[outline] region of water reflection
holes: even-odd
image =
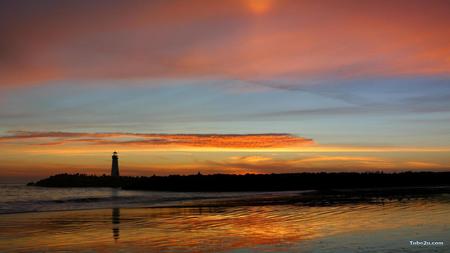
[[[43,251],[130,252],[245,252],[312,252],[304,248],[314,249],[318,247],[326,247],[331,252],[344,245],[352,245],[352,248],[372,246],[366,252],[377,252],[380,246],[389,248],[390,252],[398,252],[408,246],[408,240],[446,240],[450,226],[450,204],[446,196],[443,201],[420,200],[387,202],[383,204],[360,204],[325,206],[306,206],[284,205],[262,206],[172,208],[114,208],[98,210],[59,212],[49,212],[7,215],[0,215],[0,252],[30,252]],[[448,248],[432,249],[436,252],[445,252]]]
[[[111,217],[112,223],[112,230],[114,242],[117,243],[117,241],[120,237],[120,208],[114,207],[116,208],[112,208],[112,213]],[[111,191],[111,195],[113,199],[113,201],[117,200],[119,195],[119,189],[115,188],[112,188]]]
[[[117,241],[120,237],[120,208],[113,208],[112,211],[112,229],[114,241],[117,242]]]
[[[113,199],[117,199],[119,196],[120,189],[118,188],[112,188],[111,191],[111,195]]]

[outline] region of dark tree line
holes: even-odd
[[[306,190],[314,189],[319,190],[362,188],[408,187],[433,186],[450,186],[450,172],[412,172],[390,173],[374,172],[376,173],[327,173],[324,172],[320,173],[299,173],[277,174],[249,174],[241,175],[225,174],[203,175],[199,174],[195,175],[178,175],[162,176],[140,177],[131,177],[125,176],[119,177],[87,175],[83,174],[58,174],[28,185],[51,187],[120,187],[124,189],[137,190],[180,191],[273,191]]]

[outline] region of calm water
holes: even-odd
[[[280,194],[284,196],[297,195],[302,193],[302,191],[285,192],[281,193],[273,192],[260,192],[240,193],[236,192],[226,193],[213,193],[215,192],[203,193],[157,192],[147,191],[131,191],[109,188],[58,188],[30,187],[18,184],[0,184],[0,214],[30,212],[53,211],[76,210],[124,207],[143,207],[167,205],[178,205],[192,201],[217,200],[247,199],[251,200],[256,197],[260,198],[265,197],[278,197]]]
[[[198,193],[192,194],[116,191],[109,189],[65,189],[25,188],[20,186],[2,186],[8,191],[2,191],[2,213],[0,217],[0,252],[181,252],[450,252],[450,196],[443,195],[428,199],[421,199],[398,201],[388,201],[381,204],[356,204],[321,206],[281,205],[247,206],[226,207],[219,204],[213,207],[194,208],[181,206],[186,201],[191,202],[206,200],[213,202],[222,203],[228,199],[244,198],[250,201],[253,195],[248,193],[213,194]],[[409,240],[418,241],[442,241],[444,246],[411,246]],[[258,193],[257,198],[279,194],[302,194],[294,192],[286,193]],[[12,187],[16,187],[18,192],[29,191],[29,195],[13,197],[14,191]],[[172,207],[155,207],[169,202]],[[25,207],[19,207],[19,203],[24,203]],[[64,211],[44,211],[46,210],[66,210]],[[144,208],[139,206],[149,206],[152,208]]]

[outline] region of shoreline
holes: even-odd
[[[262,206],[244,206],[232,208],[215,207],[184,207],[120,208],[107,208],[88,210],[74,210],[15,214],[0,216],[0,221],[5,229],[2,233],[4,242],[0,247],[5,252],[63,251],[78,252],[82,251],[115,252],[172,252],[174,247],[183,252],[191,252],[193,247],[203,249],[199,252],[217,252],[219,248],[226,252],[251,251],[266,251],[262,249],[279,249],[274,252],[300,252],[314,248],[335,250],[341,249],[350,243],[369,252],[373,252],[389,245],[389,252],[400,252],[409,245],[407,240],[428,239],[430,235],[434,241],[443,241],[447,245],[440,252],[444,252],[447,248],[448,215],[450,203],[446,197],[427,200],[390,201],[383,204],[368,204],[360,203],[351,205],[308,207],[294,205]],[[82,238],[77,241],[72,238]]]
[[[178,209],[185,208],[226,208],[250,206],[270,206],[285,205],[308,206],[337,206],[359,204],[382,204],[390,202],[397,202],[413,200],[426,199],[430,200],[444,197],[450,201],[450,186],[431,186],[429,187],[404,187],[370,188],[341,189],[322,191],[318,190],[302,191],[279,191],[255,192],[257,195],[248,195],[252,192],[232,192],[237,194],[242,193],[242,196],[212,197],[195,197],[178,200],[152,204],[148,203],[127,203],[117,204],[111,203],[111,206],[85,207],[70,209],[40,210],[10,212],[0,213],[0,216],[9,215],[31,213],[56,212],[86,211],[93,210],[105,210],[114,208],[135,209],[143,208],[146,209],[157,209],[174,208]]]

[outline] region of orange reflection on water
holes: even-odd
[[[210,252],[263,248],[270,250],[292,249],[306,243],[320,240],[337,235],[354,234],[366,234],[403,228],[419,233],[421,228],[434,227],[441,229],[449,228],[450,224],[447,218],[450,214],[450,205],[448,201],[440,202],[417,200],[405,202],[390,202],[383,204],[361,204],[311,207],[290,205],[276,206],[231,207],[189,208],[157,208],[115,209],[80,211],[52,212],[25,214],[0,215],[0,251],[33,251],[38,249],[47,251],[68,250],[80,251],[90,249],[99,252],[107,252],[125,250],[129,252]]]

